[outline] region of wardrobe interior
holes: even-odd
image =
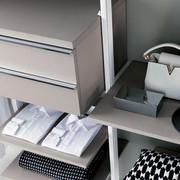
[[[164,43],[175,43],[180,44],[180,21],[178,20],[180,16],[180,0],[127,0],[121,3],[125,3],[126,9],[126,27],[122,27],[128,31],[122,35],[127,37],[127,42],[122,41],[123,38],[119,36],[117,41],[116,37],[117,38],[114,34],[115,64],[115,70],[121,63],[121,65],[127,61],[138,60],[143,60],[143,53],[153,46]],[[128,140],[129,142],[120,158],[120,173],[121,179],[129,171],[138,157],[140,150],[144,148],[148,148],[153,149],[160,146],[165,148],[176,149],[176,150],[180,148],[178,145],[173,144],[164,142],[150,138],[134,134],[119,130],[119,137],[123,138]],[[118,20],[122,21],[122,19],[118,17],[120,15],[120,11],[118,16],[114,16],[115,27],[116,23]],[[120,50],[120,47],[124,47],[123,44],[126,44],[126,49]],[[118,49],[117,47],[118,41],[121,39]],[[120,59],[119,56],[124,57],[124,59]],[[122,10],[121,13],[124,13]]]
[[[180,0],[112,0],[113,14],[114,50],[114,68],[115,76],[119,75],[118,74],[127,62],[127,61],[138,60],[143,60],[143,53],[148,49],[156,45],[163,43],[175,43],[180,44],[180,23],[179,19],[180,15]],[[145,148],[149,148],[153,149],[158,146],[175,149],[179,148],[178,146],[173,144],[164,142],[146,137],[121,131],[119,129],[119,137],[128,141],[128,143],[125,148],[119,160],[120,164],[120,173],[121,179],[128,172],[136,160],[138,156],[141,149]],[[1,110],[3,115],[1,120],[8,119],[14,112],[15,107],[17,102],[17,107],[21,107],[24,102],[18,102],[2,97],[0,102],[5,108]]]

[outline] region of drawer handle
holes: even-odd
[[[44,77],[31,74],[26,73],[13,70],[0,67],[0,73],[6,74],[14,76],[19,77],[26,79],[33,80],[33,81],[37,81],[39,82],[48,84],[62,87],[72,89],[76,89],[76,84],[74,84],[66,82],[56,80],[49,78]]]
[[[20,39],[12,37],[4,36],[5,35],[0,35],[0,40],[3,41],[4,41],[17,44],[33,47],[46,50],[56,52],[62,53],[70,55],[72,53],[72,49],[65,48],[52,45],[45,44],[43,43],[35,42],[27,40]]]

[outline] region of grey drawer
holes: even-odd
[[[104,77],[103,64],[100,17],[98,17],[73,43],[76,45],[73,50],[71,49],[41,43],[0,35],[0,82],[1,86],[0,91],[0,96],[4,96],[29,103],[42,105],[54,109],[78,115],[86,113],[90,106],[95,103],[104,90]]]
[[[80,114],[78,94],[77,88],[76,87],[72,88],[67,88],[60,86],[47,83],[29,79],[15,76],[0,72],[0,81],[1,85],[0,92],[1,96],[9,97],[15,99],[26,102],[34,104],[42,105],[55,109],[74,114]]]
[[[17,43],[0,40],[0,67],[9,69],[17,71],[48,78],[60,81],[68,82],[69,83],[76,84],[76,77],[74,60],[74,56],[72,51],[69,51],[69,54],[67,53],[58,52],[53,50],[49,50],[41,48],[34,47],[27,45],[19,44]]]

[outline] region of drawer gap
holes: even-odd
[[[66,82],[56,80],[49,78],[44,77],[31,74],[27,73],[21,72],[14,70],[9,69],[0,67],[0,73],[6,74],[14,76],[19,77],[26,79],[27,79],[39,82],[48,84],[52,85],[59,86],[71,89],[76,89],[76,84],[74,84]]]
[[[56,52],[67,54],[69,54],[69,56],[72,52],[72,49],[56,46],[43,43],[32,41],[16,38],[2,35],[0,35],[0,36],[0,40],[3,41],[4,41],[17,44],[33,47],[46,50]]]

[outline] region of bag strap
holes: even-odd
[[[148,60],[152,60],[151,57],[152,52],[158,49],[165,48],[170,48],[168,47],[173,48],[179,50],[180,50],[180,45],[173,43],[163,43],[165,44],[161,44],[153,47],[146,51],[143,55],[144,59],[150,61]]]

